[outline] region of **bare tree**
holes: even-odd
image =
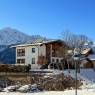
[[[87,36],[83,35],[77,35],[72,33],[67,30],[68,31],[63,32],[62,34],[62,38],[67,44],[69,46],[74,49],[75,48],[77,48],[82,49],[85,43],[89,43],[87,42],[91,41]]]
[[[62,33],[62,37],[64,41],[65,41],[68,46],[72,48],[73,51],[76,48],[80,54],[83,49],[85,43],[88,43],[89,41],[92,41],[88,37],[84,35],[77,35],[72,33],[67,30],[67,31],[64,32]],[[68,64],[68,70],[70,66],[69,66],[69,63],[67,63]],[[70,58],[65,60],[69,60]],[[68,57],[65,57],[68,58]],[[67,55],[67,56],[69,56]]]

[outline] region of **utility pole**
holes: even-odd
[[[75,95],[77,95],[77,72],[80,59],[80,54],[77,50],[75,53],[74,51],[73,60],[74,58],[75,68]]]
[[[77,95],[77,61],[75,61],[75,95]]]

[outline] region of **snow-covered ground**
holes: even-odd
[[[76,74],[78,75],[78,79],[81,79],[87,83],[93,83],[91,82],[95,83],[95,71],[92,69],[82,69],[81,68],[80,73]],[[65,75],[72,75],[70,76],[75,77],[75,70],[70,70],[70,72],[69,74],[67,69],[66,71],[63,71]]]
[[[92,83],[92,82],[95,83],[95,70],[94,69],[80,69],[80,73],[77,73],[78,76],[78,79],[81,79],[84,80],[85,82],[87,82],[87,83]],[[31,71],[39,71],[39,72],[42,72],[43,71],[43,72],[48,72],[46,73],[46,76],[49,74],[50,75],[51,74],[52,75],[53,74],[53,75],[57,75],[57,74],[64,73],[65,75],[71,75],[73,78],[75,78],[75,70],[70,70],[70,74],[68,70],[63,70],[63,71],[62,70],[53,70],[53,69],[39,69],[39,70],[38,69],[35,69]],[[49,72],[49,73],[48,73]]]
[[[75,95],[75,90],[67,90],[65,91],[46,91],[42,92],[30,93],[23,93],[15,92],[17,93],[13,92],[8,92],[10,93],[6,92],[1,92],[0,95]],[[78,90],[78,95],[95,95],[95,90],[91,89],[89,90],[85,89],[83,90]]]
[[[95,95],[95,71],[92,69],[82,69],[81,69],[79,74],[78,72],[78,78],[83,80],[85,82],[83,83],[88,83],[86,84],[84,84],[80,89],[79,91],[78,89],[78,95]],[[14,92],[0,92],[0,95],[75,95],[75,90],[67,90],[63,91],[48,91],[36,92],[32,93],[34,92],[30,93],[26,93]],[[70,76],[75,77],[75,71],[73,70],[71,70],[69,74],[67,70],[66,71],[62,71],[54,70],[54,72],[53,73],[49,73],[49,75],[52,74],[58,74],[64,72],[65,75],[72,75]]]

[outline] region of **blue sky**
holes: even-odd
[[[95,0],[0,0],[0,29],[1,29],[5,27],[10,27],[15,28],[29,35],[33,35],[38,34],[51,38],[60,38],[62,30],[63,31],[64,31],[68,30],[76,34],[82,34],[86,35],[95,41],[95,4]]]

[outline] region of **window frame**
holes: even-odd
[[[61,59],[60,62],[63,63],[64,61],[64,59]]]
[[[25,64],[25,58],[20,58],[18,59],[17,60],[17,64]]]
[[[30,63],[35,64],[36,63],[35,59],[37,58],[32,58],[32,62]]]
[[[55,61],[54,57],[53,59],[52,57],[52,63],[56,62]]]
[[[17,49],[17,54],[18,58],[20,56],[25,56],[25,48],[21,49]]]
[[[32,53],[35,53],[36,52],[35,48],[32,48]]]
[[[59,63],[59,59],[57,57],[56,62],[57,63]]]

